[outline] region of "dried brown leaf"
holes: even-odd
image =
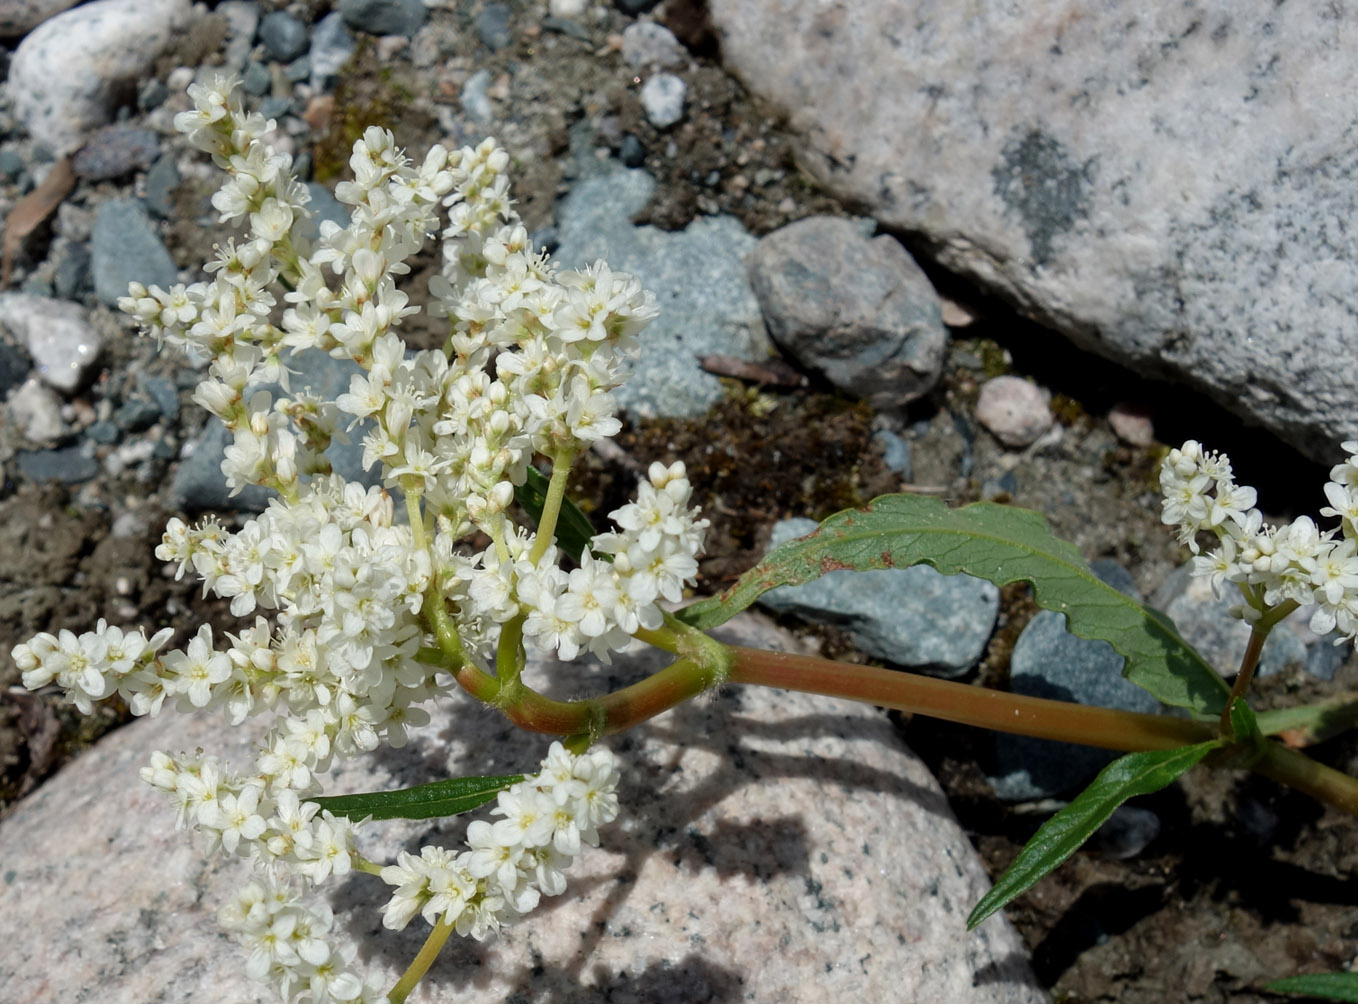
[[[18,202],[5,221],[3,239],[0,243],[0,288],[8,288],[14,260],[24,241],[61,203],[73,187],[75,179],[69,158],[63,157],[54,164],[43,181]]]

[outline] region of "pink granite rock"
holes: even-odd
[[[928,770],[900,742],[885,716],[866,706],[751,688],[692,703],[609,742],[623,760],[622,815],[571,871],[569,888],[497,942],[453,940],[410,1001],[578,1000],[819,1002],[860,1000],[1035,1004],[1046,999],[1033,982],[1019,937],[1002,917],[967,935],[964,916],[989,883]],[[204,748],[244,763],[261,728],[230,730],[216,719],[169,714],[114,733],[23,802],[0,825],[0,1001],[29,1003],[264,1002],[268,995],[245,979],[243,951],[217,927],[215,912],[248,871],[241,860],[203,857],[159,796],[137,780],[137,770],[154,748]],[[338,771],[332,790],[349,791],[424,783],[453,771],[494,774],[534,767],[548,743],[508,727],[502,718],[455,694],[404,750],[384,752]],[[340,930],[366,966],[393,981],[424,939],[422,921],[395,935],[379,925],[385,886],[372,876],[351,875],[330,892]],[[615,687],[659,667],[657,660],[624,656],[612,668],[534,667],[534,680],[555,679],[562,694]],[[385,822],[366,830],[361,849],[370,857],[392,857],[397,849],[460,839],[462,824]],[[735,631],[743,643],[787,646],[789,638],[755,618],[743,616]]]
[[[1029,381],[1014,376],[1000,376],[987,381],[981,388],[976,410],[978,421],[1006,446],[1021,448],[1036,442],[1053,424],[1054,417],[1050,409],[1048,395]]]

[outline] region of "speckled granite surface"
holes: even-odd
[[[1046,996],[1033,986],[1020,940],[1001,917],[964,934],[965,913],[988,883],[933,779],[876,710],[752,687],[686,706],[611,741],[624,762],[623,816],[603,833],[603,846],[578,860],[567,891],[497,943],[451,943],[411,1002],[462,1001],[812,1002],[857,1000],[1037,1004]],[[151,748],[203,748],[244,761],[251,737],[205,718],[168,715],[114,733],[0,821],[0,999],[11,1004],[144,1004],[177,1002],[252,1003],[266,999],[245,979],[242,951],[216,927],[215,911],[245,872],[243,863],[216,858],[206,863],[158,796],[136,778]],[[546,744],[462,699],[451,699],[410,746],[344,769],[332,790],[363,790],[435,780],[450,762],[470,773],[504,773],[535,764]],[[348,877],[331,893],[339,925],[368,965],[396,977],[424,938],[419,921],[398,935],[380,929],[381,882],[361,875]],[[391,823],[366,831],[363,850],[372,857],[439,838],[429,824]],[[623,656],[613,668],[595,668],[583,687],[616,687],[659,665]],[[785,647],[789,639],[757,618],[745,616],[734,627],[742,643]],[[537,681],[550,677],[561,692],[580,692],[581,678],[560,665],[533,667]],[[442,833],[451,842],[461,830],[455,822]]]
[[[1358,369],[1335,361],[1353,359],[1358,342],[1358,231],[1347,224],[1358,210],[1358,119],[1353,98],[1358,71],[1358,26],[1332,5],[1234,5],[1114,0],[1039,0],[1022,4],[958,4],[942,0],[713,0],[710,6],[726,64],[754,92],[782,107],[805,140],[802,160],[831,188],[852,198],[881,223],[919,237],[950,267],[970,275],[1097,352],[1197,383],[1234,411],[1262,422],[1328,463],[1331,443],[1358,433]]]

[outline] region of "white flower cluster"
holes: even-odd
[[[1198,554],[1197,533],[1210,530],[1218,539],[1217,547],[1193,559],[1194,574],[1208,577],[1218,592],[1226,582],[1236,584],[1245,600],[1238,613],[1249,622],[1284,604],[1296,607],[1316,604],[1309,626],[1319,634],[1336,630],[1349,640],[1358,637],[1358,469],[1358,441],[1342,444],[1350,458],[1332,469],[1324,491],[1331,505],[1320,510],[1321,515],[1340,517],[1340,526],[1322,532],[1311,518],[1303,516],[1284,526],[1265,525],[1255,505],[1256,490],[1234,483],[1230,462],[1224,455],[1205,451],[1193,440],[1170,452],[1161,466],[1162,522],[1179,527],[1179,539]]]
[[[194,107],[175,123],[228,174],[213,202],[223,222],[242,221],[248,232],[219,246],[203,281],[162,289],[134,284],[119,305],[149,332],[208,361],[194,397],[233,434],[221,468],[233,492],[253,483],[277,492],[266,511],[233,530],[210,518],[195,526],[171,519],[157,553],[256,622],[221,643],[205,625],[183,650],[161,652],[170,637],[100,625],[87,634],[41,634],[12,651],[27,687],[61,686],[82,710],[117,692],[137,714],[213,708],[234,724],[266,711],[276,716],[249,776],[232,776],[213,757],[157,757],[143,775],[174,798],[182,824],[203,831],[211,845],[256,861],[261,876],[224,915],[252,946],[251,972],[273,981],[286,999],[371,1000],[373,992],[326,941],[330,915],[301,905],[295,892],[351,868],[353,827],[308,803],[334,759],[406,742],[406,728],[429,721],[422,705],[448,688],[448,671],[467,659],[485,679],[523,659],[520,643],[570,659],[586,651],[606,659],[635,633],[661,626],[660,600],[676,601],[695,574],[704,531],[683,465],[652,464],[635,501],[611,513],[617,529],[596,536],[572,567],[554,541],[515,524],[513,502],[535,459],[549,462],[556,501],[579,452],[620,429],[613,394],[638,333],[657,312],[651,293],[603,263],[565,270],[532,248],[508,195],[508,155],[492,141],[454,151],[437,146],[416,165],[383,129],[370,127],[352,149],[353,181],[339,185],[335,196],[353,210],[347,227],[324,221],[315,240],[304,237],[308,193],[293,175],[291,158],[266,146],[275,124],[243,109],[237,84],[226,80],[189,88]],[[501,795],[496,824],[472,824],[469,850],[456,856],[431,847],[383,873],[399,890],[387,909],[388,926],[403,926],[417,911],[479,938],[561,888],[564,866],[615,812],[616,767],[607,753],[574,757],[555,747],[541,775]],[[409,259],[441,226],[443,268],[430,285],[432,314],[448,319],[445,345],[414,353],[398,337],[402,320],[417,310],[395,283]],[[321,351],[359,365],[346,390],[328,401],[302,386],[285,361],[300,351]],[[358,429],[366,467],[381,475],[381,488],[352,484],[331,470],[326,448]]]
[[[528,777],[500,793],[493,814],[504,817],[493,823],[482,820],[471,821],[467,830],[468,849],[456,855],[441,847],[426,844],[418,857],[401,851],[397,864],[382,868],[381,879],[397,889],[384,910],[384,927],[402,930],[417,913],[432,925],[442,923],[480,941],[534,908],[542,895],[556,896],[565,890],[565,871],[584,844],[598,845],[597,827],[612,821],[618,813],[616,790],[619,774],[616,756],[602,747],[576,757],[554,742],[539,774]]]

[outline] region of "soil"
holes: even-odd
[[[906,486],[961,503],[985,497],[1039,510],[1089,558],[1114,557],[1129,569],[1142,592],[1150,592],[1184,557],[1158,522],[1154,470],[1164,447],[1119,443],[1105,418],[1112,404],[1131,400],[1151,407],[1162,443],[1196,437],[1231,452],[1243,482],[1260,485],[1264,511],[1282,518],[1317,507],[1325,471],[1185,390],[1156,383],[1084,354],[925,261],[938,288],[975,318],[956,328],[939,388],[898,416],[880,416],[809,377],[800,387],[727,380],[728,397],[701,421],[640,421],[629,424],[611,451],[589,454],[577,486],[580,502],[597,522],[629,494],[638,472],[653,459],[685,459],[711,527],[699,590],[718,590],[762,555],[772,523],[787,516],[823,516]],[[808,214],[848,212],[798,169],[784,124],[723,71],[699,6],[674,0],[655,11],[691,48],[685,121],[663,133],[647,123],[638,99],[640,79],[622,63],[617,38],[629,19],[611,9],[586,25],[586,39],[544,28],[537,11],[513,8],[513,45],[489,54],[471,29],[476,4],[434,13],[430,40],[379,60],[376,41],[367,39],[342,77],[333,110],[317,109],[312,130],[291,137],[297,152],[310,152],[316,177],[332,182],[344,177],[347,146],[366,124],[398,125],[398,139],[417,153],[437,140],[479,140],[480,128],[448,113],[474,69],[491,69],[496,132],[518,164],[515,194],[530,230],[547,227],[583,156],[615,157],[629,132],[641,141],[658,193],[638,220],[677,229],[701,214],[732,213],[758,236]],[[1008,910],[1029,945],[1037,974],[1059,1002],[1279,1001],[1258,988],[1271,977],[1348,967],[1358,929],[1358,828],[1352,819],[1247,774],[1200,771],[1140,804],[1158,813],[1162,834],[1134,858],[1084,850]],[[88,630],[99,620],[176,628],[178,645],[204,620],[231,629],[226,608],[178,580],[152,554],[169,511],[163,491],[174,457],[203,421],[186,396],[181,420],[147,432],[172,448],[72,489],[27,483],[9,459],[24,444],[13,429],[0,429],[0,654],[40,630]],[[935,771],[992,875],[998,876],[1053,807],[1011,806],[996,801],[984,776],[994,752],[985,733],[921,719],[900,722],[904,737]],[[47,775],[128,716],[115,701],[85,719],[47,693],[28,695],[8,657],[0,656],[0,809],[31,792]],[[1060,434],[1037,450],[1007,451],[977,425],[973,409],[980,383],[1001,371],[1027,376],[1053,391]],[[76,428],[132,392],[139,372],[175,376],[178,367],[102,307],[93,308],[111,337],[102,374],[69,404]],[[195,267],[209,256],[213,229],[200,225],[214,184],[208,172],[189,172],[175,194],[181,217],[164,234],[177,263]],[[1011,644],[1035,609],[1024,586],[1005,589],[998,629],[973,681],[978,685],[1005,687]],[[1351,659],[1329,685],[1301,676],[1266,680],[1262,700],[1282,705],[1358,688],[1358,668]],[[872,434],[883,427],[908,437],[915,467],[908,486],[886,467]],[[1358,770],[1358,741],[1344,735],[1308,751],[1341,770]],[[190,32],[177,61],[219,59],[221,31]],[[79,214],[130,186],[80,184],[67,202]],[[52,270],[44,242],[30,245],[17,262],[16,283]],[[805,628],[836,658],[860,658],[835,632]],[[21,194],[11,185],[2,194],[6,208]]]

